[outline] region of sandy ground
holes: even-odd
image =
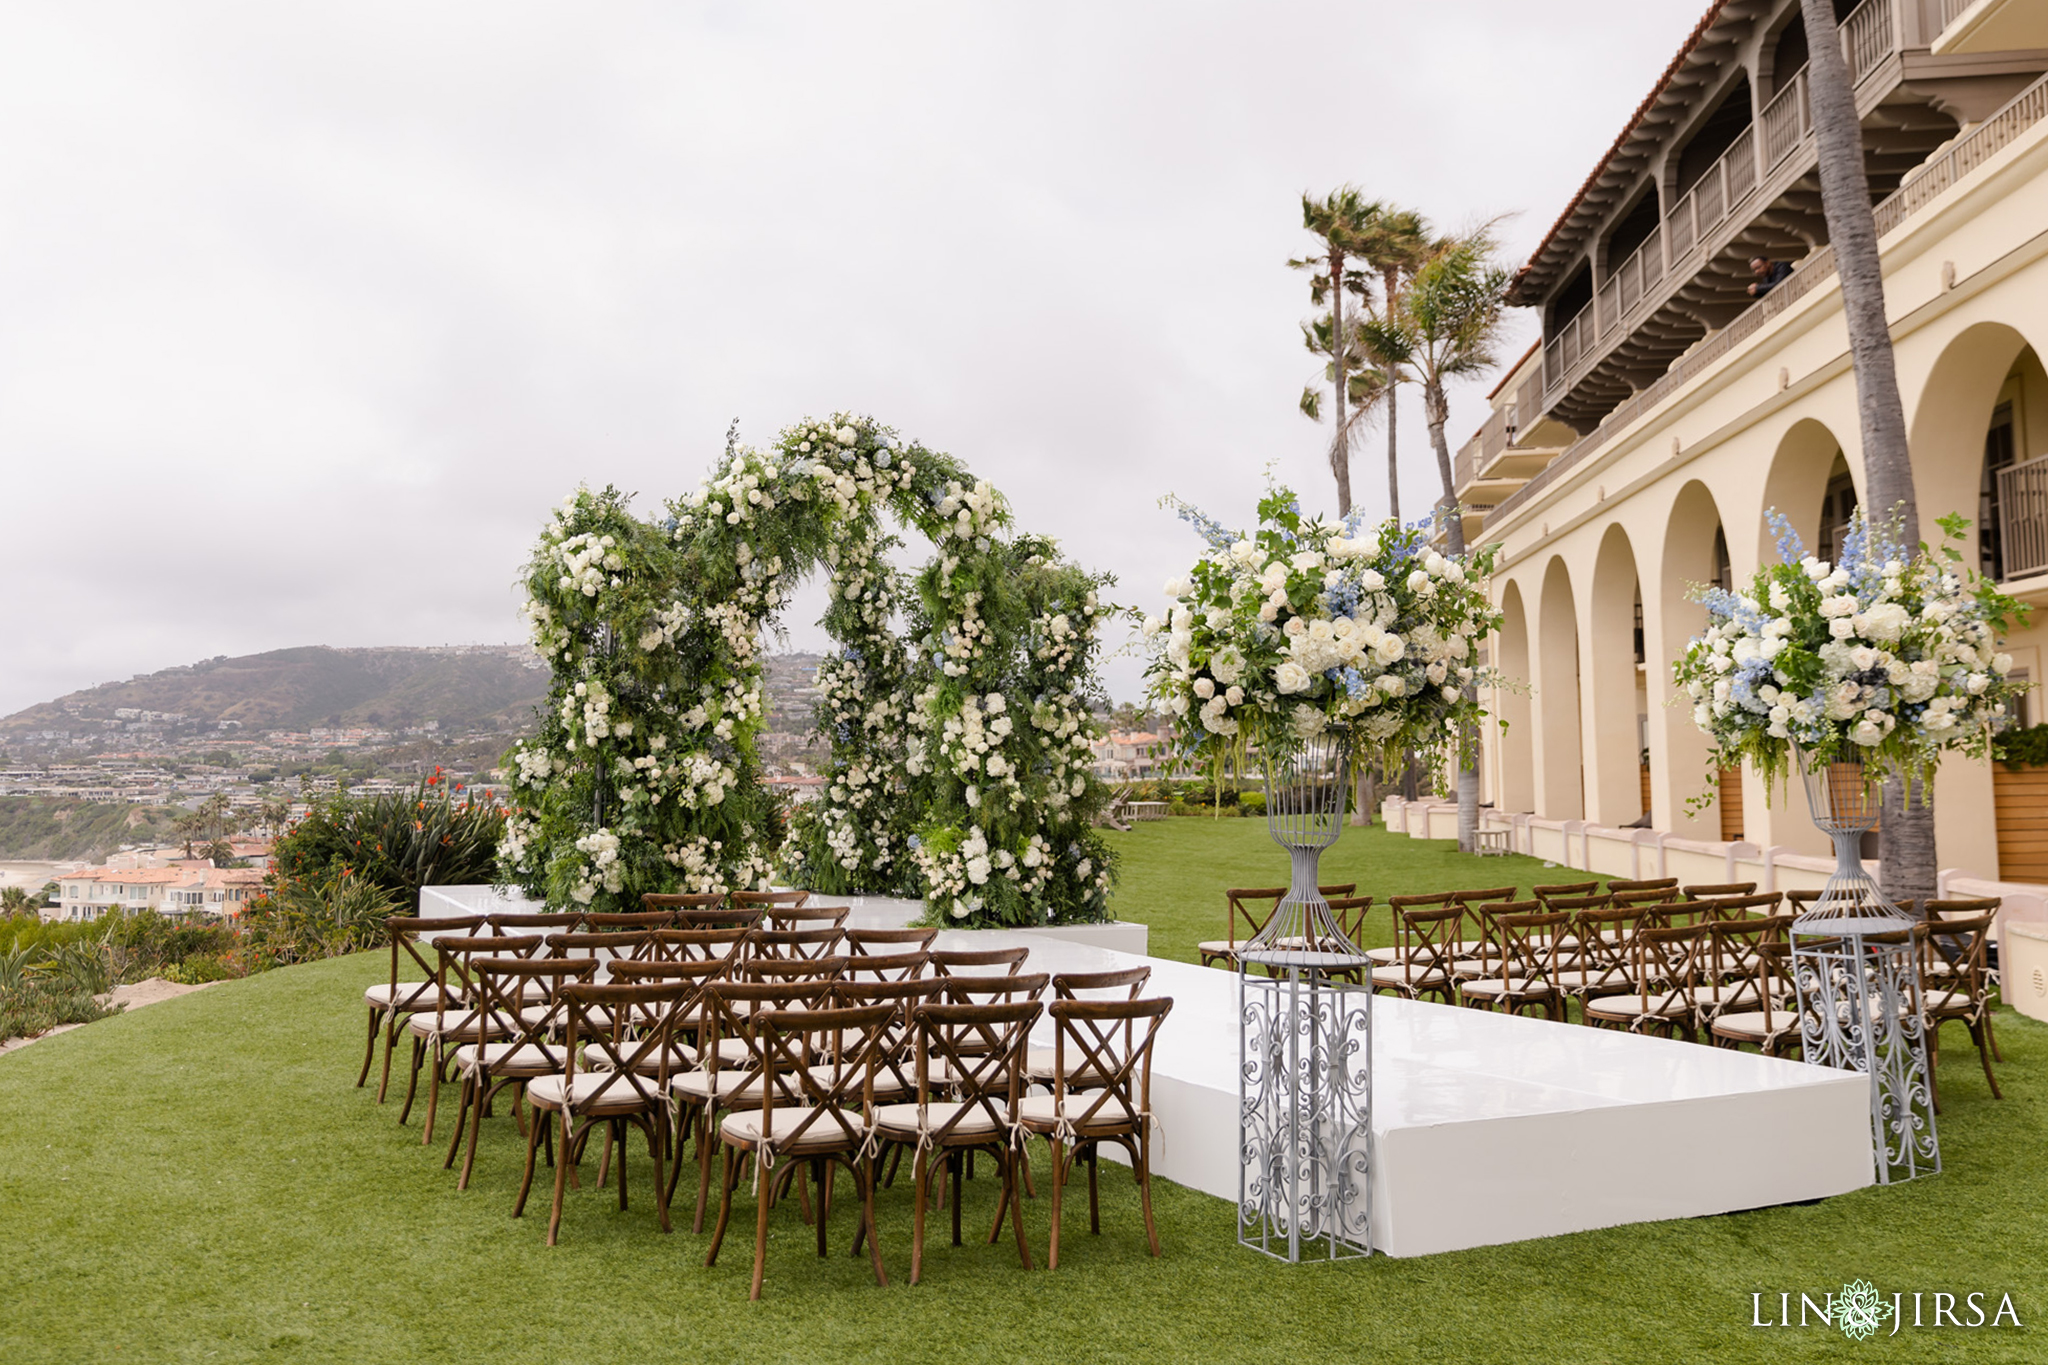
[[[73,862],[30,861],[0,861],[0,887],[17,886],[36,892],[50,881],[60,879],[64,873],[76,870],[84,864]]]
[[[187,985],[175,983],[162,978],[150,978],[140,982],[118,986],[100,999],[102,1003],[121,1006],[131,1010],[204,989],[206,985]],[[19,1049],[38,1041],[86,1025],[73,1024],[60,1026],[34,1038],[16,1038],[0,1044],[0,1055]]]

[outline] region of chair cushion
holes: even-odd
[[[1442,971],[1426,971],[1419,968],[1408,968],[1397,964],[1375,968],[1369,973],[1372,985],[1406,989],[1440,989],[1447,979]]]
[[[480,1052],[485,1065],[495,1073],[502,1075],[521,1074],[532,1076],[546,1075],[561,1070],[566,1063],[566,1055],[563,1049],[554,1049],[551,1057],[548,1050],[532,1044],[521,1045],[510,1042],[490,1042],[482,1044],[466,1044],[456,1049],[455,1056],[458,1065],[466,1069],[475,1066]]]
[[[964,1107],[962,1102],[936,1101],[922,1107],[915,1103],[902,1103],[878,1106],[873,1116],[875,1127],[886,1135],[913,1140],[920,1132],[937,1130],[949,1122]],[[993,1136],[1002,1130],[979,1103],[967,1107],[969,1111],[950,1132],[956,1136]],[[995,1100],[990,1103],[998,1115],[1007,1109],[1006,1101]]]
[[[1484,979],[1462,982],[1459,987],[1460,993],[1487,998],[1498,998],[1505,995],[1526,995],[1537,996],[1550,994],[1553,988],[1547,983],[1528,979],[1516,978],[1503,983],[1497,976]]]
[[[1691,1004],[1675,991],[1650,995],[1646,1004],[1639,994],[1606,997],[1594,1002],[1589,1002],[1586,1008],[1592,1013],[1621,1017],[1631,1017],[1649,1015],[1683,1015],[1689,1013]]]
[[[444,1013],[426,1012],[412,1014],[408,1020],[407,1027],[410,1032],[425,1038],[448,1037],[478,1037],[497,1038],[509,1036],[511,1031],[508,1025],[495,1018],[480,1018],[476,1011],[451,1012]]]
[[[1234,943],[1227,940],[1201,941],[1197,946],[1199,955],[1224,956],[1233,956],[1239,947],[1243,946],[1242,941]]]
[[[1090,1116],[1089,1109],[1096,1101],[1094,1095],[1068,1095],[1063,1112],[1081,1133],[1103,1130],[1129,1130],[1136,1127],[1139,1117],[1121,1097],[1115,1096],[1102,1100],[1100,1107]],[[1057,1126],[1063,1109],[1053,1095],[1031,1095],[1021,1098],[1016,1113],[1016,1121],[1031,1131],[1049,1134]],[[1085,1124],[1080,1122],[1084,1115],[1088,1116]]]
[[[609,1113],[635,1111],[652,1107],[660,1103],[659,1096],[643,1097],[635,1087],[632,1078],[608,1072],[586,1072],[568,1076],[556,1074],[536,1078],[528,1082],[527,1093],[530,1102],[541,1107],[556,1109],[564,1107],[566,1096],[569,1106],[583,1112]]]
[[[1750,1040],[1758,1040],[1798,1031],[1799,1025],[1798,1015],[1791,1010],[1775,1009],[1769,1015],[1769,1027],[1765,1025],[1766,1016],[1762,1011],[1726,1013],[1715,1018],[1711,1026],[1711,1031],[1717,1035]]]
[[[1395,964],[1401,960],[1402,956],[1401,950],[1397,947],[1379,947],[1366,949],[1364,955],[1373,962],[1383,965]]]
[[[1049,1083],[1056,1078],[1056,1049],[1051,1047],[1036,1047],[1027,1049],[1025,1069],[1028,1078]],[[1067,1079],[1070,1088],[1098,1088],[1103,1082],[1103,1073],[1097,1067],[1077,1067],[1070,1070]]]
[[[698,1051],[686,1044],[672,1041],[669,1050],[668,1069],[672,1075],[694,1069],[698,1062]],[[634,1054],[640,1045],[636,1042],[629,1042],[620,1046],[621,1057],[628,1062],[637,1073],[643,1075],[656,1075],[660,1067],[660,1057],[653,1053],[634,1064]],[[593,1048],[586,1051],[583,1063],[593,1071],[612,1069],[611,1060],[601,1049]]]
[[[764,1115],[758,1107],[728,1113],[721,1121],[720,1132],[727,1141],[749,1146],[759,1146],[766,1131],[770,1143],[774,1143],[776,1132],[792,1133],[814,1109],[783,1106],[770,1112],[764,1126]],[[784,1140],[783,1149],[794,1152],[855,1148],[863,1144],[865,1133],[857,1127],[858,1117],[839,1112],[818,1117],[794,1141]]]
[[[376,1009],[395,1008],[402,1011],[433,1009],[438,1001],[444,999],[449,1007],[455,1007],[461,1004],[460,994],[451,990],[443,994],[436,982],[400,982],[395,987],[389,983],[379,983],[365,989],[364,999],[367,1006]]]

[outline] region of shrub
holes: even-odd
[[[31,975],[13,987],[0,986],[0,1042],[15,1037],[35,1037],[59,1025],[91,1022],[118,1012],[118,1008],[101,1005],[92,992],[78,990],[61,980],[46,979]]]
[[[301,876],[253,902],[243,916],[247,950],[257,967],[289,964],[359,951],[382,942],[384,920],[402,910],[384,887],[345,869],[316,879]]]
[[[1998,736],[1994,754],[2010,768],[2015,770],[2048,765],[2048,723],[2012,729]]]
[[[505,826],[506,812],[492,803],[459,799],[437,769],[412,792],[357,799],[338,794],[319,803],[275,842],[270,883],[272,898],[289,902],[295,888],[306,887],[317,900],[344,874],[382,891],[387,900],[406,907],[416,907],[421,886],[486,882],[495,879],[497,847]]]

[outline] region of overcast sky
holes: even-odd
[[[1314,504],[1335,508],[1321,429],[1294,408],[1317,366],[1300,345],[1299,195],[1350,181],[1451,227],[1510,211],[1507,256],[1522,260],[1683,40],[1705,0],[1478,0],[1129,4],[374,4],[61,1],[0,10],[0,714],[91,684],[212,656],[288,646],[503,642],[520,637],[513,583],[547,508],[580,481],[637,490],[644,511],[699,482],[734,417],[756,442],[806,414],[861,410],[963,460],[1010,495],[1019,522],[1123,580],[1118,599],[1150,609],[1199,544],[1156,500],[1171,491],[1242,525],[1269,464]],[[1414,393],[1403,409],[1403,513],[1418,516],[1438,485]],[[1353,472],[1362,506],[1384,512],[1384,436],[1371,435]],[[1480,423],[1488,381],[1453,399],[1453,449]],[[1138,667],[1112,664],[1111,691],[1135,699]],[[1515,314],[1511,360],[1534,329]],[[796,618],[793,645],[821,638]]]

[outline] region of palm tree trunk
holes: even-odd
[[[1888,322],[1875,224],[1863,156],[1860,124],[1831,0],[1801,0],[1809,48],[1808,86],[1826,220],[1835,257],[1856,380],[1867,506],[1874,525],[1897,515],[1909,547],[1919,541],[1919,516]],[[1924,899],[1934,895],[1936,859],[1931,793],[1911,801],[1904,780],[1894,779],[1886,785],[1880,839],[1881,887],[1888,899]]]
[[[1440,381],[1424,378],[1425,413],[1433,451],[1436,457],[1443,492],[1438,511],[1443,515],[1447,544],[1452,556],[1462,558],[1466,551],[1461,514],[1457,505],[1453,470],[1445,432],[1449,406]],[[1471,853],[1476,849],[1479,784],[1476,736],[1468,730],[1460,736],[1457,782],[1457,835],[1460,852]],[[1466,683],[1463,690],[1466,701],[1477,700],[1476,684]]]
[[[1399,367],[1390,363],[1386,368],[1385,400],[1387,427],[1387,458],[1389,506],[1388,517],[1398,526],[1400,522],[1400,504],[1398,484],[1397,399]],[[1394,317],[1399,285],[1400,272],[1398,266],[1383,271],[1384,317]]]
[[[1339,518],[1349,516],[1352,501],[1349,474],[1346,402],[1348,348],[1345,336],[1342,304],[1344,256],[1333,249],[1329,257],[1330,284],[1332,300],[1332,323],[1331,350],[1335,407],[1335,427],[1330,454],[1330,463],[1337,487]]]

